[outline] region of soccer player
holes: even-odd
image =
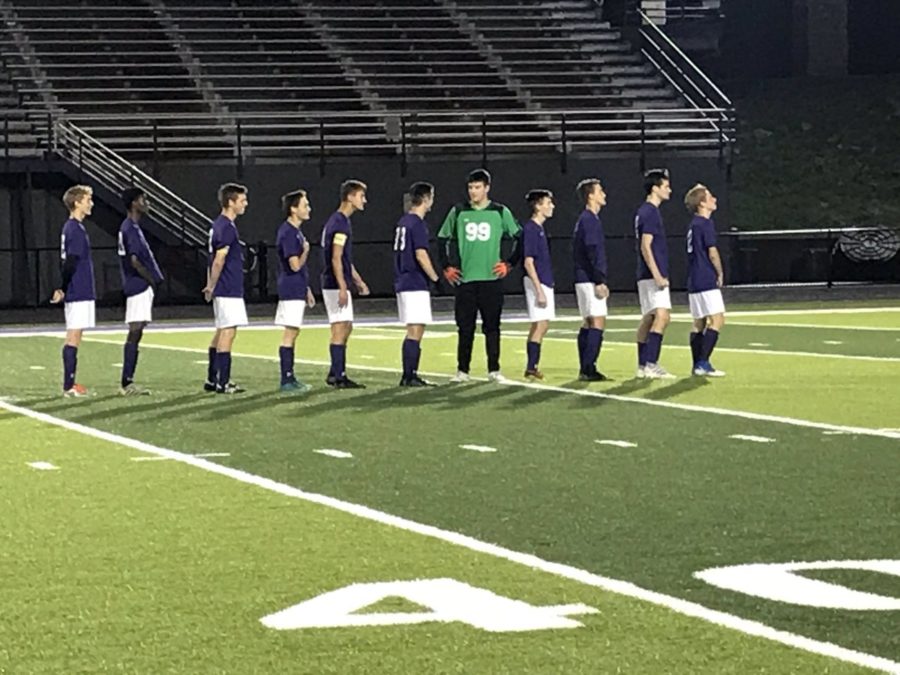
[[[216,330],[209,349],[208,377],[204,386],[204,390],[231,395],[246,391],[230,379],[232,362],[231,351],[238,327],[248,325],[248,320],[244,300],[243,255],[235,220],[246,212],[248,204],[248,192],[245,186],[234,183],[225,183],[218,189],[218,199],[222,210],[219,216],[212,222],[209,235],[209,251],[207,285],[203,290],[205,300],[213,303]]]
[[[294,369],[296,341],[303,323],[305,309],[315,307],[315,298],[310,287],[307,262],[311,245],[301,231],[302,224],[310,219],[311,207],[305,190],[296,190],[282,196],[281,204],[285,219],[277,231],[276,246],[279,263],[278,290],[279,299],[274,324],[284,327],[279,353],[281,373],[280,391],[302,393],[309,390],[310,386],[296,379]]]
[[[90,241],[83,224],[84,219],[91,214],[93,206],[92,188],[84,185],[74,185],[63,194],[63,201],[70,215],[63,227],[61,241],[62,284],[52,295],[51,302],[55,304],[64,301],[66,325],[66,337],[62,352],[63,366],[63,391],[65,397],[82,397],[88,395],[87,388],[76,383],[77,355],[84,329],[95,328],[95,284]]]
[[[489,199],[491,176],[485,169],[478,169],[470,173],[467,179],[468,200],[457,204],[450,209],[438,233],[440,261],[445,279],[456,287],[455,302],[455,316],[458,333],[457,363],[458,370],[453,382],[466,382],[470,380],[469,372],[477,320],[480,313],[487,355],[489,380],[493,382],[505,382],[500,370],[500,322],[504,297],[502,283],[516,260],[520,227],[507,207]],[[510,238],[513,242],[510,254],[506,259],[501,259],[501,241]]]
[[[145,327],[152,319],[152,311],[155,289],[164,277],[140,227],[140,219],[149,211],[145,192],[138,188],[128,188],[122,194],[122,199],[128,215],[122,223],[118,235],[118,252],[123,289],[126,300],[126,311],[125,320],[129,330],[123,350],[123,364],[120,394],[126,396],[147,395],[151,392],[134,384],[134,376],[138,359],[140,341]]]
[[[527,193],[525,198],[531,209],[531,217],[522,227],[522,247],[523,263],[526,274],[523,279],[527,310],[531,324],[526,345],[527,362],[524,377],[542,380],[545,375],[537,368],[540,361],[542,339],[548,330],[550,321],[555,319],[554,283],[548,238],[545,231],[545,222],[552,217],[555,207],[552,191],[544,189],[533,189]]]
[[[606,204],[606,194],[599,179],[590,177],[578,183],[576,190],[585,207],[575,225],[573,237],[574,276],[576,297],[583,324],[578,335],[579,381],[604,381],[609,379],[597,370],[596,363],[601,351],[606,320],[609,291],[607,284],[607,262],[604,231],[599,213]]]
[[[354,318],[352,298],[349,286],[353,284],[361,296],[369,296],[370,290],[352,263],[352,232],[350,219],[353,214],[364,209],[367,202],[366,194],[367,186],[361,181],[351,179],[343,182],[340,189],[341,202],[337,211],[330,216],[323,229],[322,236],[322,246],[324,261],[322,280],[323,297],[331,329],[330,351],[331,367],[325,383],[336,388],[365,388],[360,384],[346,376],[346,346],[352,331],[352,323]]]
[[[409,189],[407,196],[409,203],[408,213],[401,217],[395,229],[394,254],[395,289],[400,320],[407,326],[407,334],[402,344],[402,356],[403,372],[399,386],[422,387],[431,385],[417,374],[421,355],[421,342],[426,326],[432,321],[431,298],[428,284],[437,282],[439,277],[433,266],[428,252],[429,232],[424,219],[433,206],[435,195],[434,186],[426,182],[416,182]]]
[[[705,185],[699,184],[689,190],[685,197],[685,205],[693,216],[687,234],[687,250],[689,262],[688,290],[689,303],[693,321],[690,343],[693,360],[692,373],[697,376],[720,377],[726,374],[722,371],[715,369],[709,361],[718,340],[725,318],[725,307],[721,289],[723,285],[723,268],[717,247],[716,230],[712,215],[717,207],[717,199]]]
[[[665,329],[670,320],[671,305],[668,274],[668,253],[666,236],[659,207],[672,196],[669,174],[666,169],[654,169],[644,173],[646,201],[638,208],[635,220],[635,230],[638,248],[637,283],[642,319],[637,331],[638,365],[637,378],[674,379],[674,377],[658,364]]]

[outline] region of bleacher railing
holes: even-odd
[[[49,149],[76,165],[88,176],[117,195],[129,187],[138,187],[146,191],[150,207],[150,217],[171,235],[182,242],[199,248],[206,248],[209,223],[208,217],[105,144],[69,120],[51,119],[48,123],[49,136],[47,142]]]

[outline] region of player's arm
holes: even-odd
[[[606,299],[609,295],[609,290],[607,284],[607,277],[603,258],[604,254],[601,240],[602,234],[595,230],[585,241],[586,247],[591,265],[591,278],[595,288],[595,296],[601,299]]]
[[[62,301],[69,289],[70,284],[78,265],[82,251],[80,247],[73,237],[63,235],[63,246],[64,256],[61,267],[62,282],[59,288],[55,289],[51,299],[51,303],[58,303]]]
[[[370,290],[366,283],[358,272],[354,265],[351,265],[351,274],[355,285],[358,290],[360,295],[365,296],[370,295]]]
[[[342,233],[337,233],[333,236],[331,250],[331,263],[333,273],[339,290],[342,295],[346,294],[348,290],[347,282],[344,276],[342,261],[344,246],[347,240],[347,235]]]
[[[641,237],[640,248],[641,254],[654,280],[660,288],[666,288],[668,285],[668,280],[661,275],[652,250],[652,243],[655,235],[647,233],[643,233]]]
[[[226,258],[230,248],[229,246],[224,246],[215,250],[213,263],[209,269],[208,267],[207,284],[203,290],[204,296],[208,302],[211,300],[213,294],[224,267]]]
[[[438,244],[438,256],[439,266],[443,270],[444,276],[450,284],[457,284],[461,278],[461,264],[457,234],[456,220],[457,216],[456,208],[452,206],[437,234]]]
[[[724,276],[721,258],[717,246],[710,246],[708,249],[709,258],[717,274],[717,284],[719,288],[722,288],[724,284]]]
[[[149,270],[140,261],[137,255],[131,254],[129,258],[129,262],[135,271],[152,286],[155,286],[156,282]]]
[[[522,259],[522,246],[521,241],[522,229],[515,219],[512,213],[508,208],[504,207],[502,214],[502,219],[503,237],[501,240],[501,258],[510,268],[516,266]]]
[[[416,259],[421,268],[432,282],[436,282],[439,280],[439,276],[433,267],[429,253],[427,248],[416,248],[415,255]]]
[[[310,252],[310,245],[308,240],[304,240],[302,251],[299,255],[293,255],[288,258],[288,263],[290,268],[293,272],[297,272],[307,263]]]

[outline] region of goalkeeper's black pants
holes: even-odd
[[[504,296],[502,280],[495,281],[476,281],[461,284],[456,290],[455,301],[455,318],[458,331],[458,347],[457,351],[458,371],[469,373],[478,314],[482,322],[482,331],[485,337],[488,372],[500,371],[500,327]]]

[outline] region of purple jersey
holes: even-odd
[[[149,286],[149,282],[136,271],[130,257],[135,256],[140,264],[149,272],[155,283],[160,283],[164,279],[161,271],[138,223],[127,218],[122,222],[118,235],[118,251],[123,290],[125,297],[132,297],[145,291]]]
[[[664,277],[668,277],[668,251],[666,237],[659,208],[646,201],[637,211],[635,219],[635,232],[637,241],[638,255],[637,276],[639,280],[652,279],[653,277],[640,250],[642,235],[648,234],[653,236],[651,247],[651,252],[660,274]]]
[[[544,227],[529,219],[522,227],[523,258],[533,258],[536,273],[541,284],[552,288],[554,284],[548,239]]]
[[[694,216],[689,226],[687,237],[687,251],[689,260],[688,293],[697,293],[712,290],[718,288],[718,276],[709,256],[709,248],[716,246],[717,239],[714,220],[700,216]]]
[[[598,215],[585,208],[575,225],[573,238],[574,278],[575,283],[591,283],[595,285],[605,284],[607,280],[607,260],[605,248],[605,238],[601,220]]]
[[[349,287],[353,285],[352,272],[352,230],[349,218],[338,210],[327,220],[322,233],[322,244],[324,268],[322,274],[322,288],[334,290],[339,289],[332,265],[332,248],[335,243],[342,245],[341,264],[345,283]]]
[[[234,222],[221,214],[212,222],[209,234],[209,258],[208,263],[211,269],[216,251],[228,248],[221,274],[212,294],[216,297],[244,297],[243,254],[236,226]]]
[[[416,252],[421,249],[428,250],[429,240],[429,234],[427,226],[423,219],[414,213],[408,213],[401,217],[395,229],[394,248],[394,288],[397,293],[409,291],[427,291],[429,279],[416,258]]]
[[[302,256],[306,240],[299,227],[294,227],[290,222],[283,222],[277,232],[276,245],[279,264],[278,289],[278,296],[280,300],[306,300],[309,284],[308,267],[305,262],[297,271],[292,270],[289,262],[290,258]]]
[[[82,223],[73,218],[69,218],[64,224],[61,239],[61,258],[64,265],[67,260],[77,260],[67,287],[63,289],[65,295],[64,302],[74,302],[96,300],[94,272],[91,254],[91,247],[88,235]]]

